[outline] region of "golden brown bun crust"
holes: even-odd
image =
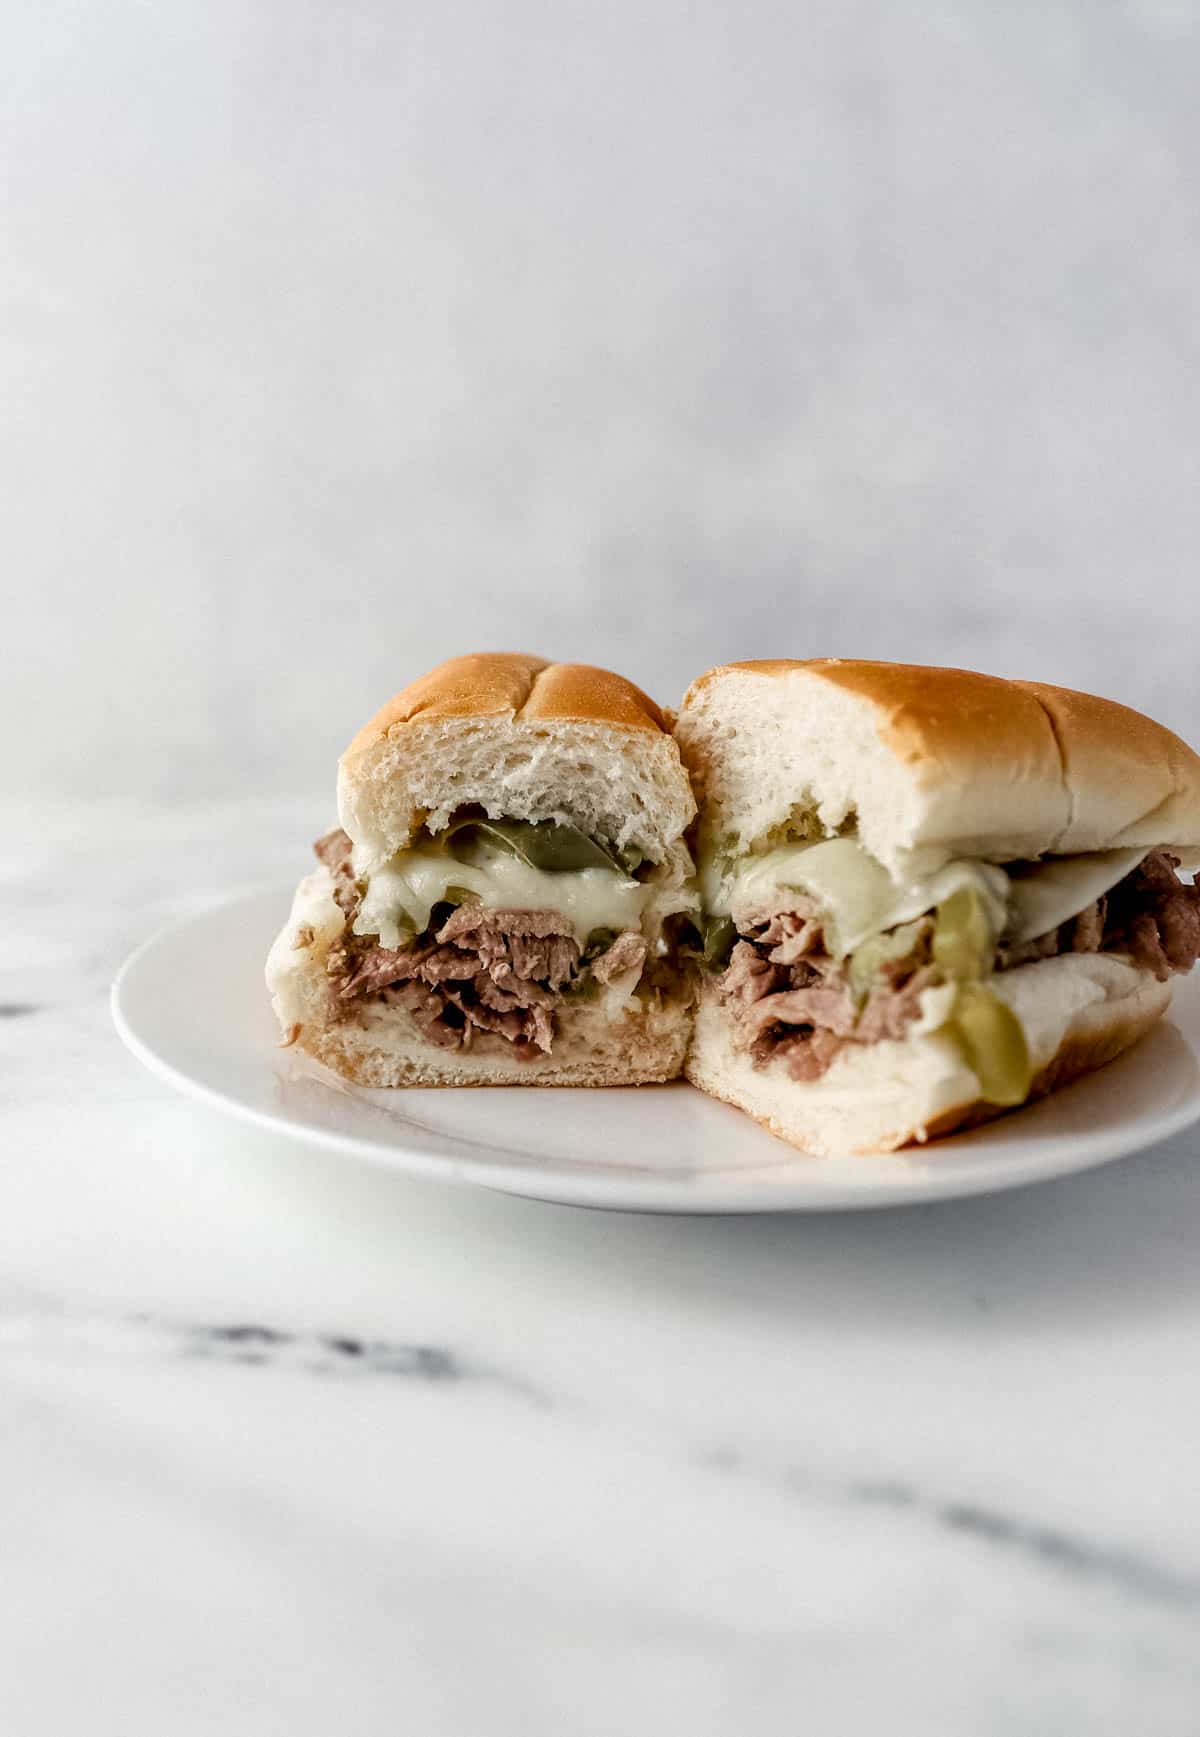
[[[1161,817],[1161,838],[1155,842],[1193,844],[1200,838],[1200,757],[1177,735],[1137,711],[1113,701],[1034,681],[1011,683],[1036,699],[1045,711],[1058,741],[1066,780],[1080,809],[1102,802],[1109,811],[1111,827],[1140,824],[1144,833],[1146,815]]]
[[[1058,849],[1068,851],[1103,848],[1129,830],[1131,842],[1192,846],[1200,842],[1200,757],[1172,731],[1120,703],[1042,683],[1007,679],[954,668],[832,658],[827,659],[750,661],[711,669],[693,683],[683,704],[728,669],[780,676],[801,669],[872,704],[879,713],[879,735],[899,760],[936,779],[944,772],[983,761],[1012,770],[1014,782],[1023,786],[1061,782],[1069,792],[1073,819]]]
[[[1175,733],[1133,709],[1115,701],[1048,684],[1020,680],[1006,684],[1037,698],[1066,745],[1074,747],[1092,737],[1102,742],[1110,754],[1121,754],[1130,765],[1143,769],[1183,757],[1194,772],[1200,772],[1200,758]]]
[[[461,717],[509,716],[529,721],[550,720],[600,722],[622,728],[665,731],[665,719],[654,701],[626,679],[610,671],[582,664],[554,663],[526,653],[485,652],[450,659],[419,678],[387,702],[353,739],[342,758],[351,759],[403,724]]]
[[[990,754],[1014,769],[1021,783],[1033,776],[1055,779],[1059,773],[1059,757],[1051,726],[1036,699],[1005,680],[968,671],[866,661],[823,659],[818,672],[827,683],[873,702],[884,715],[879,733],[901,761],[952,761],[986,743]]]

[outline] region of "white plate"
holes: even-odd
[[[289,889],[252,894],[156,935],[130,958],[112,988],[113,1015],[120,1035],[138,1058],[169,1083],[239,1117],[333,1151],[429,1177],[476,1184],[541,1199],[610,1208],[711,1213],[843,1209],[897,1205],[1004,1189],[1092,1167],[1149,1145],[1200,1117],[1200,980],[1181,983],[1170,1018],[1125,1057],[1041,1103],[971,1132],[890,1156],[817,1159],[797,1154],[736,1111],[682,1085],[598,1090],[508,1088],[382,1091],[352,1087],[294,1049],[281,1050],[263,981],[265,955],[290,906]]]

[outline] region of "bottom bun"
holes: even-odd
[[[323,869],[300,884],[289,920],[275,941],[267,961],[266,978],[284,1039],[351,1081],[366,1087],[447,1086],[614,1086],[661,1082],[680,1077],[690,1024],[690,1003],[662,998],[649,1006],[629,997],[614,1016],[600,1003],[566,1004],[556,1011],[552,1053],[527,1061],[517,1060],[505,1039],[486,1035],[469,1051],[448,1050],[429,1044],[407,1010],[369,999],[348,1010],[335,996],[324,967],[326,954],[345,926]]]
[[[552,1053],[524,1063],[503,1055],[477,1055],[439,1050],[425,1043],[414,1031],[406,1015],[385,1009],[379,1018],[370,1018],[360,1027],[345,1024],[330,1028],[301,1027],[295,1045],[349,1080],[366,1087],[511,1086],[605,1087],[660,1083],[680,1076],[687,1034],[682,1016],[665,1022],[668,1029],[649,1030],[647,1017],[630,1016],[599,1030],[569,1012],[560,1015]]]
[[[988,1120],[1006,1111],[982,1098],[980,1084],[951,1038],[935,1033],[869,1045],[846,1045],[820,1080],[799,1083],[790,1076],[782,1059],[758,1068],[734,1042],[734,1026],[711,983],[705,986],[685,1067],[685,1077],[705,1092],[741,1109],[780,1138],[807,1153],[824,1156],[888,1152]],[[1022,966],[992,978],[989,984],[1021,1018],[1036,1072],[1027,1102],[1113,1060],[1159,1021],[1170,1002],[1171,986],[1120,958],[1094,955],[1067,955]]]

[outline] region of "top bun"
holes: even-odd
[[[1191,854],[1200,843],[1200,758],[1171,732],[1120,704],[1043,684],[1013,681],[961,670],[854,660],[752,661],[712,669],[691,685],[675,730],[703,810],[705,841],[712,848],[741,853],[760,846],[784,826],[827,832],[855,822],[864,846],[897,876],[928,871],[958,855],[1002,861],[1130,846],[1174,845]]]
[[[655,703],[625,678],[590,665],[554,663],[522,653],[480,653],[446,661],[399,693],[359,732],[341,758],[338,783],[339,818],[369,870],[409,844],[422,824],[437,832],[463,805],[481,805],[490,817],[568,822],[619,847],[632,843],[654,862],[663,861],[694,815],[695,806],[676,746]]]

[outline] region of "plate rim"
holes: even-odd
[[[1161,1143],[1200,1119],[1200,1089],[1146,1126],[1124,1123],[1091,1136],[1085,1156],[1070,1149],[1022,1163],[1018,1154],[979,1169],[940,1173],[902,1168],[906,1159],[927,1147],[867,1156],[870,1162],[894,1161],[898,1168],[893,1177],[864,1176],[859,1184],[845,1177],[799,1179],[796,1170],[831,1162],[854,1162],[852,1153],[829,1160],[783,1148],[778,1166],[719,1173],[724,1188],[698,1189],[696,1174],[634,1172],[622,1177],[601,1176],[591,1169],[569,1170],[561,1164],[543,1172],[506,1154],[500,1163],[423,1149],[419,1144],[388,1143],[271,1113],[186,1071],[156,1049],[131,1020],[124,999],[138,969],[167,942],[224,916],[246,913],[269,898],[284,911],[294,888],[264,881],[189,914],[165,921],[131,951],[114,975],[109,994],[110,1012],[117,1035],[139,1064],[183,1096],[268,1133],[293,1138],[303,1145],[398,1174],[472,1186],[539,1202],[621,1211],[713,1216],[860,1211],[913,1207],[1004,1192],[1091,1171]],[[304,1071],[354,1097],[345,1081],[311,1057]],[[742,1115],[683,1081],[662,1083],[694,1094],[731,1115]],[[1199,1062],[1200,1050],[1175,1024],[1174,1028]],[[1066,1088],[1087,1087],[1088,1075]],[[968,1141],[974,1129],[949,1138]],[[644,1087],[607,1088],[635,1092]],[[408,1124],[419,1137],[420,1123]]]

